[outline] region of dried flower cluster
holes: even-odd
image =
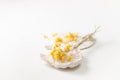
[[[47,62],[53,66],[57,68],[66,68],[68,67],[72,68],[79,65],[82,58],[81,57],[80,52],[79,54],[78,49],[81,50],[87,49],[94,45],[95,41],[96,41],[93,37],[93,36],[96,32],[98,28],[96,28],[96,30],[92,33],[88,34],[84,36],[79,35],[81,34],[75,33],[69,33],[61,35],[60,35],[56,33],[52,34],[53,39],[54,37],[53,42],[54,42],[52,46],[48,46],[50,47],[49,52],[47,55],[41,54],[42,59],[43,59]],[[91,42],[91,44],[89,44],[85,47],[79,48],[81,45],[85,43],[86,42]],[[49,40],[48,36],[44,36],[44,38],[47,38]],[[47,46],[46,48],[48,49]]]

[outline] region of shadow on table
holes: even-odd
[[[87,64],[87,59],[84,58],[81,65],[78,66],[74,68],[61,69],[57,69],[63,72],[77,75],[78,74],[86,74],[88,71],[89,70]]]

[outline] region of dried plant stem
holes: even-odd
[[[94,39],[92,42],[92,44],[86,47],[80,49],[80,50],[84,50],[89,48],[93,46],[95,44],[96,40]]]
[[[84,50],[89,48],[93,46],[94,45],[96,41],[93,37],[93,36],[97,31],[99,28],[100,27],[97,27],[94,32],[91,33],[83,37],[82,36],[82,41],[77,44],[79,45],[77,45],[72,49],[76,49],[77,48],[84,43],[88,41],[91,41],[92,43],[92,44],[87,46],[87,47],[82,48],[79,50]]]

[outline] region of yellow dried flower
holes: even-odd
[[[78,37],[78,33],[70,33],[66,35],[65,38],[67,38],[69,42],[72,41],[76,41]]]
[[[74,41],[75,39],[77,39],[77,34],[69,33],[68,35],[66,35],[66,37],[67,39],[65,39],[64,40],[61,37],[58,37],[55,39],[55,43],[54,43],[53,49],[51,50],[50,54],[54,60],[58,61],[65,62],[65,61],[72,61],[72,56],[68,56],[67,53],[70,49],[71,48],[71,45],[70,44],[68,44],[69,41],[68,40]],[[61,49],[61,44],[65,44],[64,51]],[[69,39],[67,40],[67,39]]]
[[[55,39],[55,42],[62,42],[63,41],[62,38],[58,37]]]
[[[73,60],[73,57],[72,56],[68,56],[68,60],[69,62]]]
[[[54,44],[54,48],[56,48],[60,46],[60,44],[61,43],[57,42]]]
[[[66,61],[65,57],[62,57],[61,60],[61,62],[65,62]]]
[[[65,51],[69,51],[71,46],[70,44],[66,44],[65,49]]]

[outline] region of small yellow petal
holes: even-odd
[[[60,46],[60,44],[61,43],[57,42],[54,44],[54,48],[56,48]]]
[[[76,41],[78,37],[78,33],[70,33],[66,35],[65,38],[67,38],[69,42],[74,41]]]
[[[65,46],[65,51],[69,51],[71,46],[72,45],[68,44]]]
[[[69,62],[73,60],[73,57],[72,56],[68,56],[68,60]]]
[[[58,37],[55,39],[55,42],[62,42],[63,41],[62,38]]]
[[[65,62],[66,61],[64,57],[62,57],[61,62]]]

